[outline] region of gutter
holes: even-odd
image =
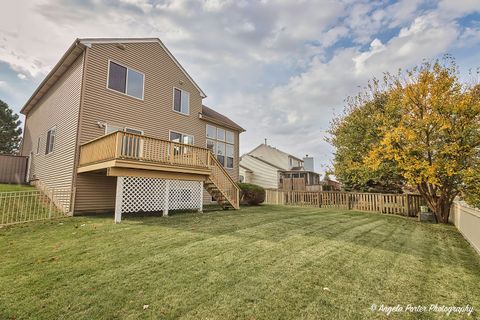
[[[21,114],[25,115],[30,111],[33,106],[29,106],[34,98],[39,94],[42,89],[47,83],[63,65],[65,61],[70,55],[73,51],[76,48],[81,45],[80,43],[80,39],[77,38],[68,49],[57,63],[40,84],[25,104],[20,111]],[[58,80],[58,76],[54,83]]]

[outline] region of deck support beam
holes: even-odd
[[[205,182],[201,181],[200,194],[200,203],[198,212],[201,213],[203,213],[203,201],[204,187],[204,183]]]
[[[166,180],[165,189],[165,196],[164,205],[163,216],[168,216],[169,206],[170,187],[170,181],[168,180]]]
[[[124,177],[117,177],[116,193],[115,204],[115,223],[121,223],[122,211],[123,189],[124,181]]]

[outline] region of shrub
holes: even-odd
[[[264,202],[265,200],[265,191],[263,187],[254,184],[244,183],[239,183],[241,204],[255,205],[259,205],[259,204]]]

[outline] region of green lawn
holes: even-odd
[[[233,211],[175,215],[168,218],[150,217],[125,219],[120,225],[113,224],[113,217],[77,217],[0,229],[0,319],[175,319],[289,319],[296,318],[319,319],[343,319],[388,318],[385,314],[370,311],[370,305],[429,305],[434,303],[460,306],[471,304],[477,310],[473,317],[478,317],[480,309],[480,258],[453,226],[422,224],[407,218],[369,213],[324,209],[264,206]],[[439,318],[442,314],[430,313],[394,313],[392,318]]]
[[[36,190],[35,187],[27,185],[23,185],[7,184],[0,184],[0,192],[22,191],[32,191]]]

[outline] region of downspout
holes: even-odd
[[[77,174],[78,164],[79,160],[80,148],[79,144],[80,142],[81,129],[82,117],[82,109],[84,101],[85,86],[86,80],[86,74],[88,59],[87,60],[88,52],[89,47],[84,46],[83,61],[82,80],[80,97],[78,113],[77,127],[75,147],[74,161],[72,177],[72,184],[71,189],[72,193],[71,200],[71,211],[73,216],[75,210],[76,198],[77,190],[76,192]]]

